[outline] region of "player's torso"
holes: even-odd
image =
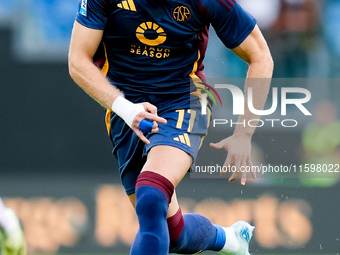
[[[202,27],[205,25],[201,18],[198,0],[111,0],[107,8],[109,17],[104,33],[104,39],[110,66],[108,76],[119,86],[127,86],[131,89],[133,84],[137,86],[137,91],[146,92],[152,90],[156,93],[161,93],[163,87],[165,92],[169,90],[185,91],[182,87],[175,87],[188,84],[189,76],[195,70],[195,63],[199,57],[199,49],[201,41],[200,34]],[[139,85],[144,83],[148,85],[147,89]]]

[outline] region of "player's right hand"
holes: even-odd
[[[163,118],[159,117],[157,114],[157,107],[147,102],[138,104],[132,102],[126,99],[122,96],[118,96],[114,101],[111,107],[112,110],[125,121],[125,122],[137,135],[142,141],[148,144],[151,142],[145,137],[143,132],[139,129],[139,125],[142,120],[145,119],[152,121],[154,124],[152,128],[151,132],[154,133],[158,131],[158,123],[166,124],[168,122]]]
[[[8,232],[1,228],[0,229],[1,252],[2,255],[25,255],[26,253],[26,247],[24,235],[20,224],[19,220],[14,212],[14,211],[7,207],[5,212],[6,214],[7,220],[11,221],[13,228]]]
[[[166,124],[167,120],[157,115],[157,107],[147,102],[139,104],[139,105],[143,106],[144,110],[144,111],[139,112],[134,119],[132,123],[131,128],[137,135],[141,140],[147,144],[151,143],[150,142],[145,136],[143,132],[139,129],[139,125],[142,120],[145,119],[149,120],[153,122],[153,126],[151,132],[151,133],[155,133],[158,132],[158,123]]]

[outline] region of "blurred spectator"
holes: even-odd
[[[274,77],[307,77],[310,66],[314,64],[309,61],[309,53],[316,50],[318,37],[317,36],[319,18],[317,2],[316,0],[281,0],[281,8],[279,16],[275,23],[271,29],[271,38],[268,40],[273,53],[273,57],[276,65],[274,72]]]
[[[319,164],[321,166],[327,166],[326,170],[337,164],[340,164],[340,122],[338,119],[336,106],[328,101],[324,101],[317,104],[314,113],[314,121],[306,127],[302,134],[302,143],[303,151],[302,164],[309,164],[312,169]],[[299,176],[302,177],[301,183],[306,186],[313,186],[326,187],[334,185],[339,180],[339,168],[333,167],[332,172],[330,170],[325,173],[309,172],[304,172]],[[330,178],[320,178],[326,176]]]
[[[281,9],[280,14],[272,30],[283,33],[288,32],[314,32],[316,27],[318,23],[318,14],[317,9],[316,0],[281,0]]]
[[[274,77],[305,77],[317,75],[325,75],[325,68],[320,68],[319,62],[314,60],[321,60],[320,55],[322,55],[322,44],[320,44],[319,29],[319,15],[318,10],[319,8],[317,0],[238,0],[243,7],[254,15],[267,40],[273,55],[275,64]],[[227,77],[241,77],[245,75],[246,69],[246,65],[237,59],[231,52],[226,52]]]
[[[224,77],[232,78],[236,78],[245,77],[248,67],[246,63],[235,55],[233,52],[227,50],[221,44],[219,48],[214,47],[214,50],[209,52],[206,56],[205,61],[213,61],[217,63],[206,66],[214,66],[213,70],[207,69],[207,75],[209,76],[211,72],[215,77],[217,73],[222,75]],[[242,7],[253,15],[257,20],[257,22],[262,31],[265,35],[267,41],[271,39],[267,32],[273,25],[278,17],[280,10],[280,0],[238,0],[238,1]],[[214,32],[210,35],[210,40],[215,40],[215,36]],[[222,63],[220,59],[223,55]],[[218,43],[214,42],[215,45],[219,45]],[[215,51],[216,53],[212,52]],[[209,55],[212,54],[213,56]]]

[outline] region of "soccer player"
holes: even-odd
[[[253,228],[249,223],[240,221],[229,227],[216,226],[206,218],[197,214],[182,214],[178,204],[175,189],[193,163],[209,123],[210,109],[206,115],[201,114],[201,97],[204,86],[203,60],[208,40],[208,28],[212,25],[222,42],[238,56],[249,63],[246,87],[253,87],[253,101],[256,109],[261,109],[265,102],[269,88],[269,81],[260,81],[250,78],[271,78],[273,69],[273,63],[269,49],[253,17],[248,13],[234,0],[81,0],[75,22],[70,45],[69,60],[69,72],[74,81],[93,98],[107,110],[106,120],[110,138],[113,144],[113,154],[117,157],[122,183],[130,200],[135,207],[139,223],[139,229],[129,254],[135,255],[144,254],[161,255],[171,253],[192,254],[207,250],[228,254],[246,255]],[[234,164],[238,170],[242,166],[251,165],[250,153],[252,136],[254,127],[236,126],[234,135],[210,146],[216,149],[224,149],[228,151],[225,165]],[[154,122],[150,132],[141,132],[144,119]],[[228,180],[233,181],[241,174],[241,185],[245,185],[246,177],[244,173],[235,172]],[[245,114],[240,117],[240,122],[256,118],[250,111],[246,110]]]
[[[1,255],[25,255],[26,253],[25,245],[25,241],[22,229],[18,218],[13,210],[5,206],[1,198],[0,199],[0,237]]]

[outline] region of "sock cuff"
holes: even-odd
[[[218,251],[222,250],[225,245],[226,241],[226,235],[225,231],[222,226],[216,225],[214,224],[215,227],[217,232],[216,236],[216,240],[215,243],[212,248],[213,250]]]
[[[159,189],[167,196],[169,203],[174,192],[174,187],[173,185],[168,179],[161,175],[154,172],[148,171],[144,171],[139,174],[139,175],[136,181],[135,189],[136,187],[136,189],[141,186],[149,186],[154,187]]]
[[[179,237],[181,233],[184,226],[184,220],[181,209],[179,208],[175,215],[172,216],[167,219],[168,226],[170,238],[170,241],[176,241]]]

